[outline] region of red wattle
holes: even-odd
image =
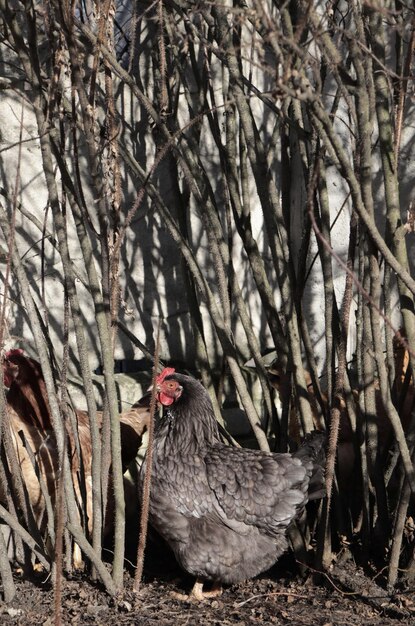
[[[5,373],[4,376],[4,385],[8,388],[10,388],[13,381],[12,377],[9,375]]]
[[[173,405],[174,400],[175,399],[170,396],[169,396],[163,392],[160,392],[158,395],[158,399],[160,403],[164,406],[170,406],[172,403]]]

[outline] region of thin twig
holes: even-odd
[[[391,321],[387,318],[367,291],[356,277],[353,271],[347,266],[324,238],[316,223],[313,215],[312,217],[313,227],[316,235],[328,249],[336,261],[345,271],[350,277],[363,297],[375,308],[379,315],[384,321],[393,331],[400,344],[413,356],[415,356],[414,352],[409,345],[407,340],[402,335],[398,329],[395,329]],[[412,493],[415,493],[415,473],[410,454],[401,423],[397,414],[389,413],[392,424],[398,444],[406,474]]]
[[[259,598],[264,598],[280,596],[287,597],[287,596],[295,598],[303,599],[307,599],[309,597],[307,596],[296,593],[286,590],[288,591],[277,592],[273,592],[261,594],[257,594],[245,600],[234,605],[236,608],[240,608],[250,602]]]
[[[144,561],[144,555],[146,544],[149,513],[153,450],[154,419],[157,403],[156,395],[157,377],[159,373],[160,328],[160,321],[158,324],[155,347],[150,408],[148,431],[148,445],[146,454],[145,467],[141,471],[145,470],[141,496],[140,532],[137,553],[137,563],[133,588],[135,592],[140,592]]]

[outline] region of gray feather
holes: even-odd
[[[324,448],[323,437],[319,434],[311,436],[295,454],[275,454],[226,446],[220,440],[218,429],[209,396],[200,383],[188,376],[174,374],[169,377],[183,386],[182,396],[169,408],[156,426],[154,443],[152,485],[150,503],[150,521],[170,545],[183,568],[190,573],[203,578],[230,583],[241,581],[254,576],[270,567],[287,548],[286,532],[289,525],[300,513],[309,499],[308,490],[313,483],[312,497],[323,492],[323,472]]]

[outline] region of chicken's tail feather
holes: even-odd
[[[305,465],[310,467],[311,473],[308,489],[308,499],[311,500],[322,498],[326,495],[325,480],[325,475],[324,475],[326,455],[325,454],[326,436],[324,432],[318,431],[314,431],[306,435],[300,447],[294,455],[295,457],[300,459]]]

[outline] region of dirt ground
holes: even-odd
[[[220,597],[199,603],[180,600],[174,597],[174,592],[188,593],[194,581],[168,560],[161,566],[160,559],[155,559],[146,569],[141,592],[137,595],[133,591],[132,573],[126,573],[125,590],[118,598],[111,598],[85,575],[65,579],[62,593],[61,616],[63,625],[76,625],[215,626],[242,625],[345,626],[393,626],[398,624],[411,625],[415,624],[415,589],[403,589],[392,597],[349,562],[330,573],[330,577],[324,577],[318,584],[310,578],[301,578],[289,558],[285,558],[277,566],[257,579],[227,588]],[[31,580],[16,574],[17,596],[10,605],[0,604],[0,624],[17,624],[23,626],[54,626],[54,593],[50,582],[41,573]]]

